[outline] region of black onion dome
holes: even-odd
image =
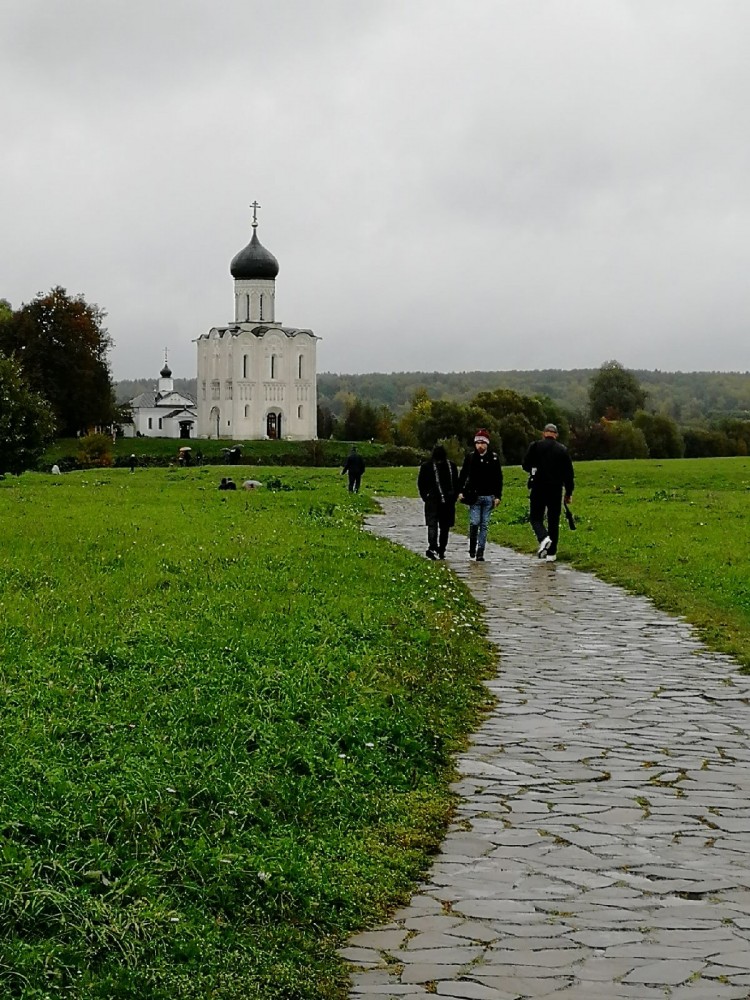
[[[231,275],[236,279],[275,279],[279,270],[278,262],[272,253],[262,246],[257,236],[257,231],[254,230],[252,238],[249,244],[235,256],[231,262],[230,269]]]
[[[165,361],[165,366],[161,369],[160,374],[161,378],[169,378],[172,376],[172,372]]]

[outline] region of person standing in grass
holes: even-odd
[[[131,474],[133,474],[136,468],[137,460],[135,454],[131,454],[128,461],[129,466]]]
[[[430,458],[420,465],[417,484],[419,493],[424,503],[428,542],[427,558],[444,560],[450,529],[455,523],[455,508],[458,489],[458,471],[455,463],[448,459],[445,448],[439,444],[434,447]]]
[[[459,477],[459,491],[458,500],[468,504],[470,529],[469,542],[469,557],[483,562],[487,534],[491,513],[500,504],[503,488],[503,475],[499,455],[488,450],[490,441],[489,434],[485,429],[479,429],[475,434],[473,451],[466,456]]]
[[[574,487],[574,468],[567,448],[558,441],[558,430],[555,424],[549,423],[544,427],[542,438],[530,445],[522,464],[523,469],[529,474],[530,500],[529,520],[538,542],[537,558],[550,562],[556,562],[563,491],[566,504],[571,504]],[[545,515],[547,523],[545,528]]]
[[[361,478],[365,470],[365,462],[357,451],[356,446],[352,446],[351,450],[345,461],[340,475],[348,474],[348,486],[349,492],[359,493]]]

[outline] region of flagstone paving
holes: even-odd
[[[750,678],[739,674],[735,661],[704,648],[685,622],[657,611],[652,604],[560,563],[550,564],[489,544],[485,564],[468,561],[465,538],[452,536],[447,561],[485,608],[489,636],[499,649],[499,673],[489,684],[498,704],[458,759],[456,817],[424,883],[386,926],[358,934],[341,953],[352,964],[351,1000],[414,1000],[432,995],[469,1000],[626,1000],[748,1000],[750,986]],[[419,501],[383,499],[383,514],[368,519],[372,531],[423,554],[426,534]]]

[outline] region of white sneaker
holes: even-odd
[[[543,559],[546,557],[548,549],[550,548],[552,543],[551,538],[548,536],[546,536],[539,545],[537,552],[538,559]]]
[[[547,554],[545,560],[547,562],[554,562],[558,559],[557,558],[556,554]]]

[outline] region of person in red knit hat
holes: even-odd
[[[499,457],[496,452],[489,451],[490,437],[486,429],[482,428],[475,433],[473,451],[466,456],[459,477],[459,491],[458,500],[469,505],[469,521],[470,525],[469,546],[469,557],[478,561],[484,561],[484,556],[488,526],[492,511],[501,501],[503,486],[503,474]]]

